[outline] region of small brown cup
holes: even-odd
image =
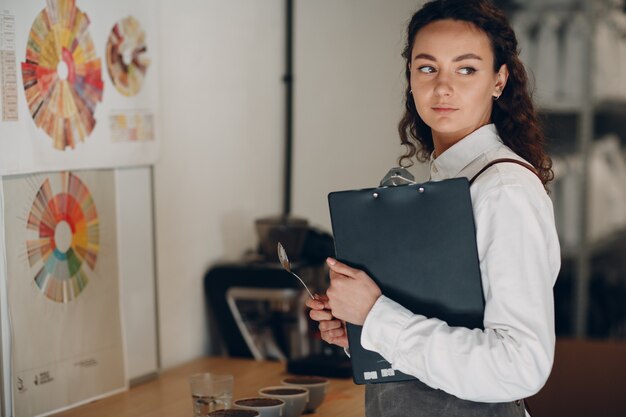
[[[282,399],[265,397],[250,397],[236,400],[234,403],[234,407],[240,409],[245,409],[254,410],[259,412],[260,417],[282,417],[285,403]]]
[[[285,404],[283,413],[283,417],[297,417],[302,414],[308,401],[309,395],[308,389],[303,387],[271,386],[260,389],[259,392],[260,396],[264,397],[277,398],[283,400]]]
[[[282,380],[282,383],[286,386],[298,386],[307,388],[309,391],[309,400],[306,405],[305,412],[310,413],[317,409],[323,403],[327,389],[330,383],[328,379],[314,376],[292,376]]]
[[[259,417],[260,415],[258,411],[253,410],[231,409],[221,409],[223,410],[218,410],[208,413],[206,417]]]

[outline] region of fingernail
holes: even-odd
[[[326,261],[328,265],[335,265],[337,261],[334,258],[328,257]]]

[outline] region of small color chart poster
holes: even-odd
[[[151,0],[112,0],[105,2],[97,0],[3,0],[1,21],[2,51],[2,120],[0,126],[0,176],[51,171],[145,165],[156,162],[159,142],[155,122],[159,103],[157,66],[150,64],[158,59],[157,7]]]
[[[142,87],[143,81],[150,63],[150,59],[147,55],[146,35],[138,20],[131,16],[128,16],[115,24],[111,31],[106,47],[107,67],[110,77],[118,91],[127,96],[133,96],[139,93]]]
[[[13,405],[17,416],[38,415],[125,389],[126,383],[121,323],[117,248],[115,176],[113,170],[91,170],[17,176],[3,179],[5,203],[4,221],[6,238],[8,306],[12,321],[12,365]]]

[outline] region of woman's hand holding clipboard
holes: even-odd
[[[344,348],[348,348],[348,340],[345,322],[334,317],[332,314],[329,304],[329,298],[325,295],[320,295],[316,294],[314,299],[307,299],[306,304],[311,310],[309,314],[312,319],[319,322],[318,326],[321,334],[321,338],[326,342],[330,344],[334,344]]]
[[[364,272],[348,266],[332,258],[328,258],[327,263],[330,268],[331,283],[326,296],[315,295],[315,299],[307,300],[306,305],[312,309],[310,315],[312,319],[318,321],[322,339],[329,343],[348,348],[348,342],[345,321],[362,326],[369,312],[381,293],[380,287]]]

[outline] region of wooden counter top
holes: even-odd
[[[195,373],[208,372],[234,374],[234,399],[257,395],[258,388],[271,385],[280,385],[280,380],[287,376],[285,363],[216,357],[210,357],[197,360],[163,372],[158,378],[132,388],[126,392],[102,399],[55,415],[57,417],[178,417],[192,417],[193,413],[191,398],[187,377]],[[311,417],[362,417],[364,413],[364,387],[355,385],[351,379],[331,379],[325,401]]]
[[[557,339],[555,362],[551,376],[542,391],[528,400],[535,417],[567,416],[572,417],[598,415],[609,417],[626,416],[626,407],[623,394],[626,383],[626,344],[622,341],[586,341]],[[275,362],[256,362],[252,360],[224,358],[204,358],[164,372],[159,378],[133,388],[126,392],[91,403],[56,415],[67,417],[192,417],[192,406],[187,378],[191,374],[202,372],[230,373],[235,376],[235,387],[234,398],[256,395],[258,389],[263,386],[277,384],[286,376],[284,363]],[[362,417],[364,413],[364,386],[354,385],[352,379],[332,379],[326,400],[315,413],[303,417]]]

